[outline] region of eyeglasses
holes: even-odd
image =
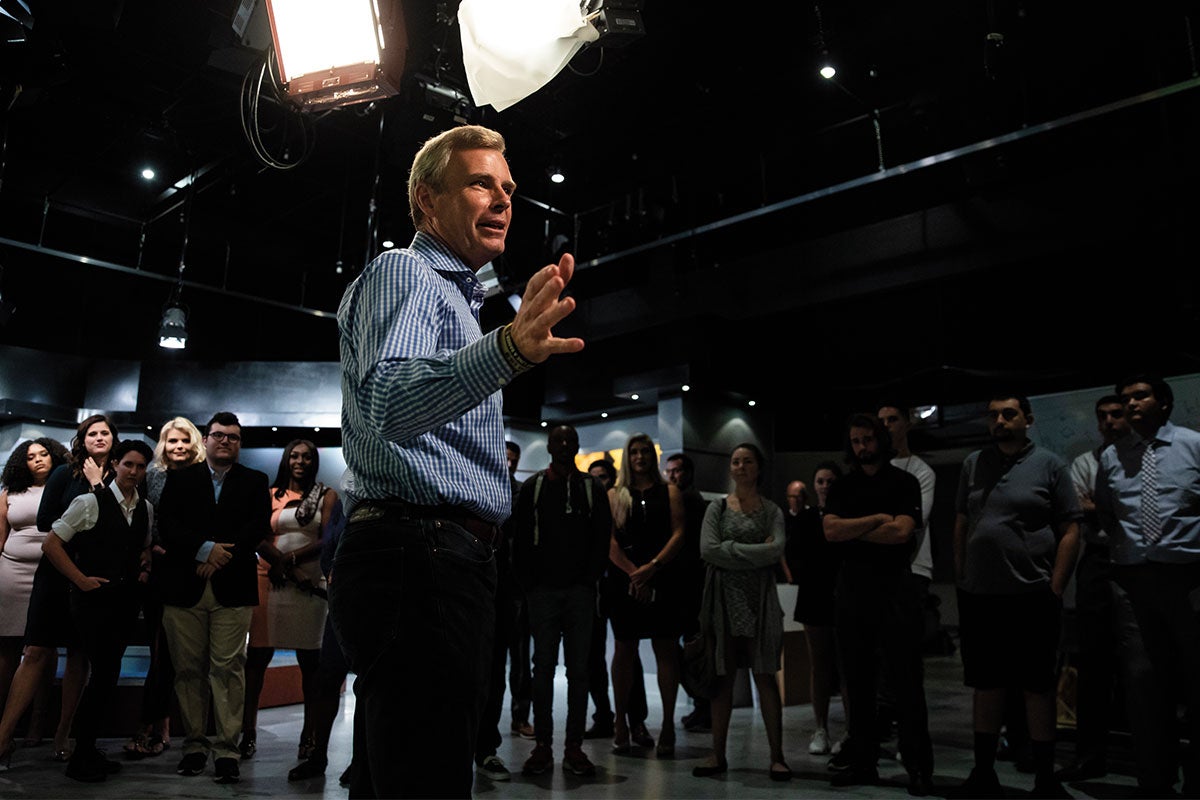
[[[217,442],[222,442],[227,440],[231,443],[236,444],[240,442],[242,438],[239,434],[220,432],[222,431],[213,431],[207,434],[207,438],[210,438]]]

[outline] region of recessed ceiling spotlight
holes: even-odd
[[[681,387],[681,391],[686,392],[690,391],[691,388],[689,384],[683,384]]]
[[[756,406],[756,401],[752,399],[748,401],[747,406],[752,407]]]
[[[314,427],[313,430],[315,432],[320,432],[321,428],[319,427]]]
[[[566,179],[565,175],[560,168],[553,166],[548,169],[549,180],[555,184],[560,184],[564,183]]]
[[[608,416],[608,412],[602,412],[600,416],[604,419],[607,419],[609,415]]]
[[[540,422],[540,427],[544,428],[548,426],[548,422],[544,420]]]
[[[635,401],[640,399],[640,395],[637,393],[632,393],[630,396],[631,400]]]
[[[155,179],[156,173],[152,168],[146,167],[141,170],[141,177],[145,180],[149,181]]]
[[[278,427],[274,426],[272,426],[271,430],[273,431],[271,432],[276,432],[278,431]]]
[[[381,243],[383,248],[388,249],[392,249],[395,245],[394,240],[386,239]]]

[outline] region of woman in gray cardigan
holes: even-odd
[[[715,644],[717,673],[722,677],[718,693],[711,701],[713,753],[706,763],[693,769],[695,777],[718,775],[727,770],[725,751],[731,713],[734,678],[739,667],[749,668],[759,692],[760,706],[771,751],[770,778],[786,782],[792,775],[782,753],[782,703],[776,676],[780,666],[783,625],[783,613],[778,600],[774,570],[785,548],[784,521],[780,507],[760,494],[758,486],[766,464],[760,449],[750,442],[736,445],[730,456],[730,473],[735,488],[726,498],[708,505],[701,534],[701,555],[708,566],[700,615],[701,626],[708,626]]]

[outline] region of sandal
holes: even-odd
[[[311,734],[307,734],[302,736],[298,749],[298,760],[305,761],[315,755],[316,749],[315,735]]]
[[[146,738],[144,745],[145,749],[145,756],[150,757],[161,755],[168,745],[159,734],[153,734]]]
[[[146,733],[142,732],[135,735],[130,741],[125,744],[123,748],[125,756],[128,760],[140,760],[148,755],[148,737]]]

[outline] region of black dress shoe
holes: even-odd
[[[650,749],[655,747],[655,740],[649,733],[644,723],[641,723],[631,726],[630,735],[633,744],[641,748]]]
[[[288,772],[287,781],[298,781],[323,776],[327,766],[327,759],[312,756]]]
[[[910,796],[919,797],[924,797],[934,793],[934,791],[930,774],[925,772],[917,772],[911,773],[907,791]]]
[[[879,781],[878,771],[874,768],[866,769],[852,768],[833,775],[829,782],[831,786],[836,787],[877,785]]]
[[[597,721],[586,730],[583,736],[584,739],[607,739],[614,737],[614,726],[612,722],[604,723]]]
[[[214,782],[220,784],[230,784],[239,782],[240,778],[240,773],[238,759],[230,757],[216,759],[214,766]]]
[[[703,765],[693,768],[692,773],[694,777],[710,777],[725,773],[728,769],[727,761],[722,757],[715,766]]]
[[[74,780],[82,782],[92,783],[105,781],[109,773],[101,764],[93,760],[83,759],[72,759],[66,767],[65,774]]]
[[[1055,778],[1062,782],[1072,782],[1101,777],[1107,774],[1106,764],[1104,760],[1094,758],[1077,761],[1055,772]]]
[[[346,767],[346,768],[339,778],[339,785],[343,787],[349,787],[351,780],[353,764],[352,763]]]

